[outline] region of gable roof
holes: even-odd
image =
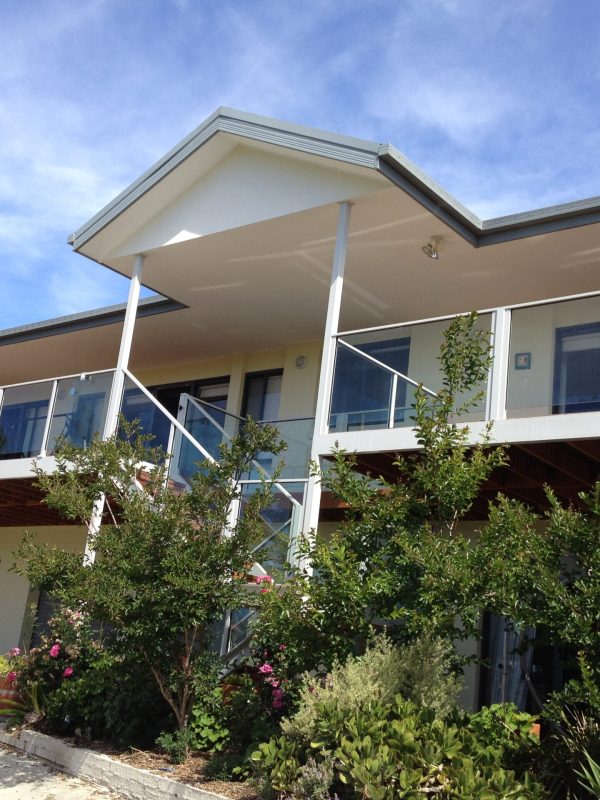
[[[220,134],[261,144],[273,148],[283,148],[309,156],[315,156],[350,166],[373,170],[404,191],[474,246],[481,246],[598,222],[600,218],[600,196],[483,221],[448,193],[391,144],[382,144],[221,107],[69,237],[68,242],[77,251],[196,153]]]

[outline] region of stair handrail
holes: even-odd
[[[167,409],[163,407],[145,386],[125,367],[123,370],[124,375],[132,381],[135,385],[167,418],[170,422],[192,445],[196,447],[201,454],[211,463],[217,463],[214,458],[185,428]]]
[[[221,433],[227,440],[231,441],[232,437],[202,406],[205,402],[197,399],[186,393],[181,393],[221,432]],[[252,463],[264,476],[266,480],[271,481],[274,486],[295,505],[299,508],[303,506],[277,481],[273,482],[272,478],[268,472],[263,468],[257,460],[252,459]],[[245,417],[237,417],[237,415],[231,415],[244,422],[247,421]],[[222,414],[224,409],[218,409]],[[303,481],[300,478],[298,482]],[[244,481],[239,482],[244,484]]]

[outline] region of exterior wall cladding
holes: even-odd
[[[567,500],[594,483],[600,462],[600,283],[600,198],[482,222],[390,146],[341,136],[221,108],[70,238],[72,250],[132,279],[128,304],[0,332],[0,652],[28,639],[31,629],[30,603],[39,600],[8,568],[21,529],[36,529],[48,541],[83,552],[87,531],[64,523],[41,505],[32,480],[31,461],[52,470],[57,439],[62,436],[82,446],[115,430],[119,413],[137,419],[172,453],[171,478],[185,486],[199,458],[217,456],[219,444],[234,434],[244,414],[276,422],[288,444],[286,464],[264,525],[267,542],[283,530],[291,548],[298,533],[314,529],[325,535],[342,512],[308,473],[309,460],[324,460],[335,442],[357,454],[364,470],[383,471],[398,451],[416,449],[410,405],[418,383],[435,392],[440,383],[437,355],[444,330],[451,316],[479,309],[478,325],[489,332],[494,359],[481,404],[465,419],[474,440],[491,420],[495,441],[511,443],[511,464],[502,477],[503,491],[540,509],[544,506],[543,486],[548,483]],[[486,502],[495,488],[486,484],[465,528],[485,519]],[[239,643],[242,629],[231,622],[222,640],[225,652]],[[478,676],[468,675],[465,703],[475,703]],[[138,301],[141,283],[153,288],[158,296]],[[281,546],[271,559],[284,561],[289,552]],[[251,475],[243,491],[254,490]]]

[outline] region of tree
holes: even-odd
[[[329,668],[335,658],[343,658],[350,652],[363,652],[372,624],[385,625],[398,639],[411,640],[423,633],[452,639],[477,634],[481,598],[473,593],[476,577],[471,568],[471,542],[459,533],[458,526],[469,511],[482,485],[493,469],[505,462],[504,449],[490,447],[490,427],[476,444],[469,442],[469,429],[460,423],[460,416],[476,406],[483,395],[482,389],[491,363],[489,333],[477,329],[475,313],[452,320],[445,334],[440,353],[442,386],[434,399],[419,386],[415,395],[414,422],[420,450],[396,459],[397,478],[391,481],[379,476],[357,474],[355,457],[337,448],[332,454],[333,465],[323,482],[347,507],[345,518],[330,541],[305,542],[307,557],[316,572],[314,580],[298,571],[284,595],[269,592],[260,597],[261,615],[256,631],[257,647],[269,647],[269,642],[286,641],[289,670]]]
[[[186,727],[216,625],[226,610],[244,605],[243,582],[237,579],[251,558],[251,548],[264,537],[260,512],[270,501],[271,482],[263,480],[250,498],[244,501],[244,513],[232,522],[229,514],[233,503],[240,501],[240,481],[258,452],[280,453],[283,448],[275,429],[249,421],[227,447],[222,446],[219,463],[203,462],[192,480],[189,491],[180,491],[168,481],[166,455],[158,448],[149,447],[149,437],[140,436],[137,426],[122,424],[121,433],[106,441],[95,440],[86,451],[65,444],[58,450],[56,471],[50,474],[37,473],[38,484],[45,494],[44,502],[68,519],[87,524],[94,504],[104,495],[106,502],[103,524],[89,542],[96,555],[94,561],[83,564],[80,556],[36,543],[30,535],[25,538],[18,551],[18,570],[35,586],[49,591],[66,607],[85,610],[90,617],[109,632],[104,645],[147,666],[182,730]],[[144,487],[139,483],[141,464],[148,470]]]
[[[579,654],[579,681],[570,685],[570,696],[588,701],[596,696],[597,714],[600,718],[600,482],[581,498],[581,508],[564,507],[547,486],[548,510],[542,517],[523,504],[499,494],[489,505],[488,519],[467,538],[459,528],[491,471],[507,462],[506,448],[491,447],[489,426],[477,444],[470,443],[468,427],[459,424],[460,415],[477,405],[490,363],[488,336],[475,328],[475,314],[454,319],[446,330],[440,356],[443,384],[435,399],[418,388],[414,405],[414,420],[420,451],[397,457],[395,479],[357,474],[355,457],[337,448],[332,454],[333,465],[323,482],[347,506],[346,516],[331,540],[305,544],[316,578],[297,572],[285,594],[267,593],[260,598],[261,618],[256,630],[257,649],[268,648],[270,642],[285,641],[289,672],[325,668],[352,652],[362,652],[373,625],[386,628],[398,641],[410,641],[423,634],[451,639],[480,636],[481,613],[487,611],[507,617],[517,629],[542,629],[547,640]]]

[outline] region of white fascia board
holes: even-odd
[[[579,413],[533,417],[514,418],[495,421],[491,433],[491,444],[512,444],[598,438],[600,430],[600,412]],[[414,428],[401,428],[329,433],[322,435],[315,435],[313,442],[314,450],[321,456],[327,456],[337,446],[349,452],[366,453],[397,452],[415,450],[419,448]],[[470,444],[476,444],[485,432],[486,422],[468,422]]]
[[[52,456],[42,457],[0,460],[0,480],[34,478],[35,474],[33,468],[34,464],[45,473],[51,473],[55,471],[56,467],[56,458]]]

